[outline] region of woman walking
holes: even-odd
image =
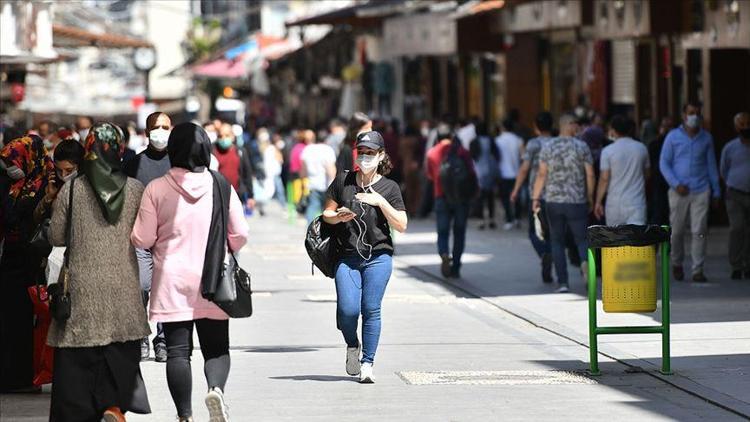
[[[54,167],[45,150],[42,139],[33,135],[8,141],[0,152],[2,163],[2,173],[0,177],[0,288],[0,356],[0,393],[38,391],[32,386],[33,312],[27,288],[34,285],[42,269],[43,256],[31,246],[30,241],[36,226],[33,216],[35,209],[44,195]]]
[[[224,422],[228,418],[223,395],[230,368],[228,317],[217,305],[201,297],[201,283],[212,214],[214,180],[208,169],[210,163],[211,143],[207,134],[201,127],[190,123],[183,123],[174,127],[170,135],[167,149],[172,167],[166,175],[151,182],[146,188],[131,239],[136,247],[151,250],[154,261],[153,276],[149,314],[151,321],[163,323],[167,348],[167,381],[180,421],[193,421],[191,404],[192,382],[191,363],[193,329],[196,329],[205,363],[204,370],[209,389],[205,399],[211,422]],[[228,242],[231,251],[238,251],[246,243],[248,228],[239,198],[233,188],[229,199]]]
[[[483,231],[487,227],[494,229],[496,228],[495,217],[495,189],[500,179],[500,174],[498,165],[500,160],[500,154],[497,146],[490,137],[485,123],[481,122],[476,125],[477,137],[470,143],[470,152],[476,168],[480,190],[480,195],[477,203],[479,216],[483,219],[478,228]],[[483,213],[486,207],[488,214]]]
[[[120,169],[120,159],[124,149],[119,128],[109,123],[99,123],[91,127],[84,142],[85,156],[81,165],[82,175],[64,184],[54,203],[49,235],[52,246],[67,246],[70,272],[68,283],[71,305],[70,318],[63,322],[52,319],[47,341],[55,349],[50,421],[124,421],[124,412],[151,413],[140,369],[140,340],[150,332],[142,302],[135,251],[127,238],[133,227],[143,191],[142,183],[125,176]],[[66,228],[70,211],[70,244],[66,245]]]
[[[341,172],[329,187],[323,217],[324,221],[335,226],[335,235],[341,247],[342,256],[336,270],[335,279],[337,294],[337,322],[347,345],[346,370],[350,376],[360,375],[360,383],[374,383],[373,366],[381,329],[381,305],[392,270],[393,243],[390,232],[391,227],[400,232],[405,232],[407,225],[407,215],[399,186],[393,181],[385,177],[392,168],[382,136],[378,132],[371,131],[358,134],[356,143],[358,172]],[[362,343],[358,337],[358,322],[362,314]]]

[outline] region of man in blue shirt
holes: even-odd
[[[716,205],[720,197],[719,179],[712,135],[701,127],[701,110],[699,104],[689,103],[683,107],[683,124],[669,132],[665,140],[660,159],[660,169],[670,188],[668,194],[670,209],[670,223],[672,227],[672,247],[671,258],[675,280],[684,280],[683,262],[684,258],[684,235],[689,221],[692,238],[691,246],[692,278],[695,282],[707,282],[703,270],[705,258],[708,212],[712,196]]]
[[[744,279],[750,279],[750,113],[744,112],[736,115],[734,119],[734,124],[739,136],[727,144],[722,151],[720,166],[720,173],[727,186],[726,199],[726,207],[730,225],[729,260],[732,268],[731,279],[740,280],[744,274]]]

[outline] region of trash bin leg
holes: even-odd
[[[661,260],[662,294],[662,366],[661,373],[665,375],[670,375],[673,373],[671,369],[670,342],[671,305],[670,300],[670,273],[669,242],[662,242],[660,250],[662,261]]]
[[[589,310],[589,337],[590,359],[590,374],[595,376],[601,374],[598,365],[598,349],[597,326],[597,310],[596,306],[597,294],[596,263],[593,249],[588,249],[588,288]]]

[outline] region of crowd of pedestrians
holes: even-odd
[[[337,323],[347,347],[346,371],[366,383],[374,382],[373,365],[382,324],[380,308],[391,273],[394,248],[392,230],[405,231],[409,218],[424,218],[434,212],[441,273],[445,278],[460,279],[470,217],[479,218],[479,230],[497,230],[496,202],[502,203],[505,231],[516,230],[525,222],[531,244],[539,258],[543,283],[557,282],[557,292],[569,292],[568,262],[579,268],[584,283],[588,274],[586,229],[593,224],[669,224],[672,228],[671,269],[676,280],[686,279],[685,258],[690,255],[690,277],[695,283],[708,281],[704,271],[709,211],[724,197],[730,225],[729,260],[732,279],[750,279],[750,113],[738,113],[733,122],[738,135],[717,155],[711,134],[703,128],[700,105],[687,103],[679,126],[666,116],[648,145],[636,138],[636,123],[625,116],[586,116],[541,112],[534,117],[533,135],[514,112],[500,123],[471,119],[456,121],[447,114],[434,122],[422,121],[401,126],[396,120],[373,119],[359,111],[346,120],[335,119],[313,128],[246,128],[216,119],[204,124],[174,123],[161,111],[147,117],[144,131],[82,117],[69,127],[58,127],[46,120],[27,132],[4,126],[0,154],[0,286],[0,343],[12,341],[14,346],[0,348],[0,391],[32,390],[33,312],[27,289],[41,278],[52,283],[64,277],[72,301],[69,320],[52,322],[46,342],[55,349],[51,420],[68,420],[70,414],[120,421],[124,412],[148,413],[150,409],[138,362],[151,357],[166,364],[167,381],[180,420],[191,421],[191,376],[192,332],[197,330],[209,388],[205,400],[214,421],[227,420],[223,394],[230,368],[228,315],[204,296],[201,288],[217,183],[230,185],[226,228],[227,250],[238,251],[247,240],[247,216],[276,205],[286,217],[300,216],[310,223],[319,219],[333,226],[342,252],[336,267]],[[49,249],[37,247],[39,227],[47,227]],[[158,324],[151,344],[148,320]]]

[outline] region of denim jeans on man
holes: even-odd
[[[451,229],[451,224],[453,230],[452,269],[456,271],[460,270],[461,264],[461,257],[464,251],[468,217],[470,208],[470,203],[450,204],[442,197],[435,199],[435,207],[438,237],[438,253],[446,256],[449,252],[449,241]]]
[[[561,285],[568,285],[568,280],[567,265],[565,252],[566,238],[566,227],[569,227],[575,242],[578,254],[582,263],[587,261],[587,236],[586,232],[588,223],[588,205],[584,203],[582,204],[568,203],[559,203],[547,202],[546,206],[547,216],[550,228],[550,237],[551,249],[557,277],[558,281]]]
[[[309,193],[309,200],[307,208],[305,212],[306,217],[308,224],[312,222],[315,218],[321,214],[325,201],[326,192],[320,191],[311,190]]]
[[[373,255],[370,260],[365,260],[359,256],[353,256],[345,257],[338,265],[335,276],[335,280],[337,295],[337,324],[342,333],[348,347],[356,347],[360,344],[357,334],[359,316],[362,315],[362,363],[373,363],[377,349],[381,330],[381,306],[385,291],[392,272],[392,257],[388,254]]]

